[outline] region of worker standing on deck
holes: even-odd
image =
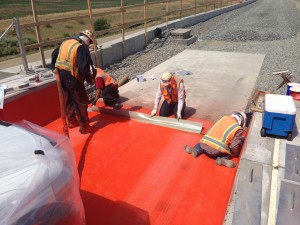
[[[90,56],[89,45],[93,43],[92,32],[88,30],[84,30],[77,36],[71,37],[65,41],[57,48],[52,52],[52,64],[55,63],[55,67],[59,69],[59,73],[65,98],[66,108],[66,114],[68,121],[68,127],[72,128],[80,126],[79,132],[83,134],[94,132],[92,128],[89,124],[89,120],[87,111],[88,103],[88,97],[84,85],[84,80],[91,84],[94,84],[93,64]]]
[[[224,116],[215,123],[206,133],[199,142],[192,148],[187,145],[184,148],[185,151],[190,154],[195,158],[204,153],[210,157],[216,158],[216,164],[221,165],[232,168],[236,166],[236,163],[228,159],[231,157],[238,157],[245,139],[244,134],[244,128],[246,124],[247,120],[247,115],[243,112],[234,112],[229,116]]]
[[[101,69],[100,68],[96,68],[96,76],[95,81],[96,91],[96,95],[92,103],[92,105],[96,105],[97,102],[100,97],[102,97],[105,105],[108,106],[112,107],[115,109],[120,109],[122,106],[119,101],[119,97],[118,82],[112,77]]]
[[[186,94],[184,85],[183,80],[176,77],[170,72],[167,72],[162,75],[161,80],[159,84],[155,99],[154,107],[151,113],[152,117],[156,115],[159,104],[162,96],[164,96],[164,101],[160,109],[159,115],[163,117],[167,117],[173,114],[178,120],[182,119],[184,117],[185,103]]]

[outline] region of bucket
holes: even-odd
[[[294,87],[300,86],[300,84],[298,83],[288,83],[287,86],[287,90],[286,95],[290,95],[290,90],[293,86]]]
[[[300,101],[300,86],[294,86],[290,88],[290,94],[293,98],[295,100]]]
[[[143,82],[144,80],[143,76],[141,75],[137,75],[136,78],[137,78],[137,82]]]

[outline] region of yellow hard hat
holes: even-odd
[[[162,76],[161,78],[161,82],[163,83],[167,83],[171,80],[172,76],[173,75],[169,72],[165,72]]]
[[[79,33],[82,34],[89,38],[92,45],[93,41],[93,33],[89,30],[84,30],[81,32]]]

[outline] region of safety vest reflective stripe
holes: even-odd
[[[215,149],[228,154],[231,154],[230,151],[229,145],[234,137],[235,133],[241,128],[237,122],[236,123],[235,119],[230,116],[224,116],[214,124],[200,141],[202,143],[206,144]]]
[[[73,39],[70,39],[62,43],[60,48],[59,53],[55,67],[66,70],[72,72],[70,73],[78,79],[80,79],[78,72],[78,68],[76,64],[77,52],[78,47],[81,45],[77,40]]]
[[[178,103],[178,91],[180,87],[180,83],[183,82],[182,79],[180,79],[173,77],[170,84],[171,86],[171,93],[169,93],[167,87],[161,84],[160,86],[161,90],[162,93],[166,101],[170,104],[172,102]]]
[[[59,61],[58,63],[59,65],[63,65],[69,68],[73,67],[72,66],[71,59],[71,57],[73,53],[74,48],[76,45],[80,45],[80,43],[76,42],[78,43],[73,43],[70,48],[67,55],[66,59],[63,61]]]
[[[232,125],[226,129],[223,135],[223,137],[222,142],[226,143],[225,142],[226,140],[230,135],[233,131],[237,131],[235,130],[240,127],[239,124],[234,124]]]
[[[230,150],[228,146],[224,143],[212,138],[213,137],[205,136],[204,136],[201,141],[206,141],[211,142],[211,143],[216,145],[218,146],[218,150],[221,151],[223,149],[224,149],[230,153]]]

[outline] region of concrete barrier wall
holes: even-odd
[[[143,50],[146,46],[145,34],[144,30],[142,30],[130,35],[125,36],[124,46],[123,47],[122,37],[115,40],[103,43],[102,48],[98,50],[99,62],[100,68],[104,69],[113,64],[119,62],[130,55],[131,55]],[[251,0],[214,10],[197,14],[180,19],[177,19],[169,22],[167,27],[166,23],[147,28],[147,42],[149,42],[155,38],[154,31],[157,28],[161,28],[163,32],[169,29],[173,29],[189,27],[199,23],[210,19],[214,17],[230,11],[234,10],[252,3],[257,0]],[[91,52],[92,58],[95,64],[95,57],[94,52]]]

